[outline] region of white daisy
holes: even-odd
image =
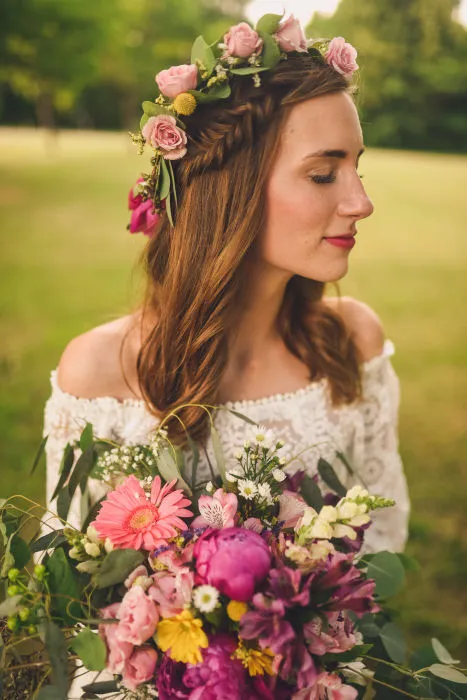
[[[266,449],[270,449],[275,446],[278,441],[273,431],[269,429],[264,426],[260,425],[261,426],[250,426],[247,435],[247,441],[248,441]]]
[[[253,500],[255,495],[257,494],[258,490],[256,486],[253,481],[249,480],[239,480],[238,483],[239,492],[241,496],[248,500]]]
[[[193,590],[193,603],[197,609],[204,613],[212,612],[218,603],[219,593],[217,589],[210,585],[205,584],[198,587]]]
[[[267,482],[262,484],[258,484],[257,486],[258,494],[264,499],[265,499],[268,504],[272,504],[273,502],[270,486]]]

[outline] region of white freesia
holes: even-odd
[[[94,542],[87,542],[84,544],[84,548],[86,552],[89,556],[94,557],[94,558],[99,556],[101,552],[99,545]]]

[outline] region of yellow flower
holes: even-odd
[[[179,614],[171,618],[164,619],[159,622],[156,632],[156,641],[160,649],[165,652],[170,649],[170,657],[175,661],[194,664],[202,662],[202,656],[200,648],[208,648],[208,639],[202,628],[202,620],[195,618],[189,610],[184,610]]]
[[[241,618],[248,610],[248,606],[243,602],[231,600],[228,604],[226,609],[228,617],[233,621],[238,622]]]
[[[239,645],[232,656],[240,660],[243,666],[247,669],[250,676],[262,675],[266,674],[273,675],[272,663],[274,659],[275,655],[271,650],[267,648],[263,650],[248,648],[246,648],[240,639]]]
[[[189,93],[181,93],[175,97],[173,104],[175,111],[182,115],[191,115],[195,111],[197,103],[195,97]]]

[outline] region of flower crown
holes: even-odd
[[[342,75],[350,76],[358,68],[355,48],[342,38],[307,40],[298,20],[292,15],[284,21],[281,15],[267,14],[260,18],[254,29],[244,21],[230,28],[221,41],[209,46],[201,35],[194,42],[191,52],[191,63],[172,67],[158,73],[155,77],[160,93],[156,100],[143,102],[143,113],[139,132],[130,134],[141,155],[146,144],[152,151],[151,163],[152,169],[149,174],[143,174],[129,193],[129,208],[131,212],[131,221],[128,227],[131,233],[141,232],[152,237],[164,210],[173,226],[173,214],[178,203],[172,161],[185,157],[188,144],[186,126],[180,118],[193,114],[199,104],[214,102],[228,98],[231,93],[229,81],[234,76],[251,77],[255,86],[260,87],[262,72],[271,70],[291,53],[311,55],[319,61],[330,65]]]

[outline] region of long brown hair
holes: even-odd
[[[279,148],[281,128],[293,105],[317,96],[349,90],[347,81],[334,69],[307,56],[291,56],[274,70],[261,74],[261,86],[256,88],[248,77],[233,79],[231,97],[213,105],[200,105],[185,122],[190,139],[188,154],[174,165],[178,197],[178,206],[174,228],[163,216],[158,232],[148,245],[144,259],[148,282],[142,317],[158,319],[143,336],[143,343],[138,356],[137,369],[141,392],[152,411],[161,419],[183,404],[216,404],[218,388],[228,360],[229,337],[241,311],[239,304],[248,252],[264,226],[266,213],[265,192],[268,176]],[[355,400],[361,392],[358,352],[341,319],[322,302],[324,283],[296,276],[289,281],[277,320],[277,326],[287,348],[309,367],[310,381],[327,377],[334,405]],[[194,438],[202,442],[207,432],[206,413],[192,405],[177,413]],[[176,418],[168,421],[169,436],[176,441],[184,442],[184,431]]]

